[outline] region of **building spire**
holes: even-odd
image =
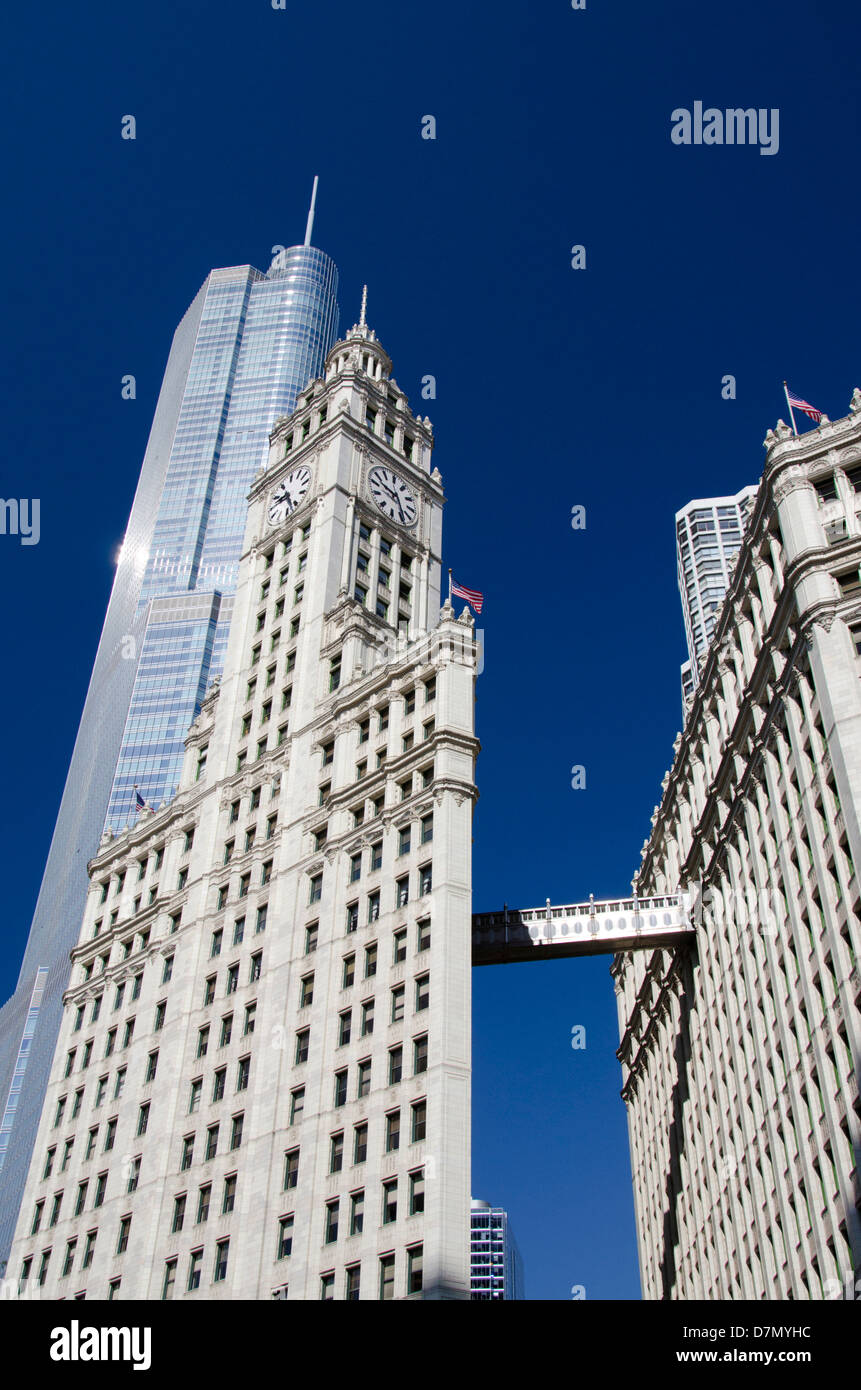
[[[366,327],[367,295],[367,285],[363,285],[363,289],[359,327]]]
[[[316,209],[316,205],[319,177],[315,175],[314,180],[310,207],[306,227],[304,246],[310,248]]]

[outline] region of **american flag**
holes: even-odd
[[[451,595],[461,597],[474,609],[477,614],[481,613],[484,597],[482,593],[459,584],[453,581],[451,587]]]
[[[822,418],[823,413],[804,400],[794,395],[787,387],[787,399],[791,407],[797,408],[804,413],[815,422],[820,422]]]
[[[135,808],[139,810],[146,808],[147,804],[136,787],[134,788],[135,794]]]

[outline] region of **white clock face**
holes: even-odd
[[[418,503],[407,485],[395,472],[384,466],[374,466],[368,476],[370,490],[374,501],[383,514],[396,523],[411,528],[418,518]]]
[[[268,511],[268,517],[271,524],[278,524],[295,511],[305,497],[311,484],[311,470],[306,466],[300,466],[292,471],[275,490],[271,498]]]

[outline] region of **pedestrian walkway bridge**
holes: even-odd
[[[678,893],[658,897],[618,899],[596,902],[591,896],[588,902],[554,907],[548,899],[544,907],[517,910],[506,907],[501,911],[474,914],[472,920],[472,961],[475,966],[604,954],[661,947],[674,947],[693,941],[694,935],[690,894]]]

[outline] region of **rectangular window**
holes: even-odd
[[[232,1030],[233,1014],[223,1016],[220,1036],[219,1047],[226,1046],[231,1042]]]
[[[319,902],[322,897],[322,892],[323,876],[322,873],[311,876],[309,890],[309,904],[313,904]]]
[[[419,871],[420,887],[420,896],[427,896],[432,890],[432,866],[429,864],[420,867]]]
[[[403,1047],[399,1045],[389,1050],[389,1084],[394,1085],[401,1081],[403,1073]]]
[[[353,1163],[357,1165],[365,1162],[367,1158],[368,1128],[368,1124],[363,1122],[354,1127]]]
[[[378,951],[377,944],[373,943],[365,948],[365,967],[364,974],[365,978],[373,978],[377,974]]]
[[[359,906],[357,901],[347,905],[346,914],[346,931],[348,935],[354,932],[358,929]]]
[[[405,985],[398,985],[391,990],[392,1007],[391,1016],[391,1023],[403,1021],[405,1008]]]
[[[212,1100],[214,1104],[224,1098],[226,1082],[226,1067],[221,1067],[214,1074]]]
[[[195,1135],[188,1135],[184,1137],[182,1144],[182,1151],[180,1167],[180,1171],[186,1171],[192,1166],[194,1153]]]
[[[250,1070],[251,1060],[250,1055],[240,1059],[237,1066],[237,1078],[236,1091],[241,1092],[248,1088],[250,1077]]]
[[[127,1250],[132,1219],[131,1215],[127,1215],[121,1218],[116,1251],[117,1255],[123,1254]]]
[[[216,1156],[218,1143],[219,1129],[219,1124],[211,1125],[207,1130],[207,1134],[204,1158],[205,1161],[210,1160]]]
[[[230,1151],[233,1151],[241,1147],[244,1124],[244,1114],[240,1114],[233,1117],[232,1122],[230,1145]]]
[[[305,1088],[301,1087],[295,1089],[291,1092],[290,1115],[290,1124],[297,1123],[302,1117],[304,1110]]]
[[[344,1143],[344,1136],[342,1131],[331,1136],[330,1141],[330,1155],[329,1174],[341,1172],[343,1167]]]
[[[313,1003],[314,991],[314,974],[312,973],[303,977],[300,981],[300,993],[299,1004],[300,1008],[308,1007]]]
[[[347,1045],[350,1041],[351,1037],[351,1010],[345,1010],[339,1016],[338,1041],[339,1046]]]
[[[245,1013],[245,1019],[243,1033],[243,1037],[254,1033],[255,1026],[257,1001],[253,1001],[246,1006]]]
[[[294,1218],[291,1214],[280,1218],[279,1224],[279,1232],[277,1258],[282,1259],[287,1258],[291,1255],[294,1223]]]
[[[258,907],[257,912],[255,926],[255,934],[259,934],[265,931],[268,917],[268,903],[263,903]]]
[[[394,932],[393,943],[393,960],[394,964],[402,963],[406,959],[407,953],[407,930],[404,928]]]
[[[362,854],[360,852],[351,856],[350,862],[349,883],[357,882],[361,876],[362,866]]]
[[[429,1007],[429,992],[430,988],[429,979],[429,975],[425,974],[416,978],[415,985],[415,1011],[419,1012]]]
[[[378,891],[368,896],[368,924],[370,925],[374,923],[378,920],[380,911],[380,892]]]
[[[361,1009],[361,1036],[367,1036],[372,1034],[374,1030],[374,999],[362,1002]]]
[[[393,1223],[397,1218],[397,1195],[398,1185],[397,1178],[383,1181],[382,1224],[384,1225]]]
[[[412,1294],[420,1292],[423,1286],[423,1247],[419,1245],[407,1249],[407,1293]]]
[[[285,1169],[284,1190],[290,1190],[296,1188],[298,1182],[299,1162],[299,1158],[300,1150],[297,1148],[290,1151],[285,1154]]]
[[[241,944],[244,938],[245,924],[246,918],[243,916],[234,920],[234,928],[233,932],[232,945],[236,946]]]
[[[155,1080],[157,1069],[159,1052],[156,1050],[148,1055],[146,1071],[144,1079],[145,1083],[149,1083]]]
[[[222,1206],[222,1214],[229,1214],[234,1211],[237,1182],[237,1177],[235,1173],[226,1177],[224,1183]]]
[[[392,1253],[379,1258],[379,1298],[383,1301],[394,1300],[395,1257]]]
[[[417,950],[419,953],[429,949],[431,942],[431,923],[429,918],[418,920],[417,927]]]
[[[423,1142],[426,1138],[427,1122],[427,1107],[425,1099],[412,1103],[411,1108],[412,1115],[411,1124],[411,1143]]]
[[[414,1065],[413,1069],[416,1076],[425,1073],[428,1067],[428,1036],[425,1034],[413,1039],[413,1045]]]
[[[182,1194],[175,1197],[172,1222],[171,1227],[171,1233],[176,1233],[182,1230],[184,1221],[187,1198],[186,1194]]]
[[[189,1269],[187,1287],[187,1291],[191,1292],[199,1288],[200,1284],[203,1255],[203,1250],[198,1250],[191,1253],[189,1261]]]
[[[148,1102],[141,1105],[139,1109],[138,1115],[137,1136],[144,1135],[147,1131],[150,1108],[150,1103]]]
[[[163,1301],[172,1299],[176,1280],[177,1264],[177,1260],[173,1259],[166,1262],[161,1296]]]
[[[197,1224],[205,1223],[208,1219],[212,1189],[210,1183],[200,1187],[197,1214]]]
[[[343,1069],[335,1073],[334,1084],[334,1105],[336,1109],[346,1104],[348,1091],[348,1069]]]
[[[370,868],[372,872],[378,870],[382,867],[383,851],[382,841],[379,841],[371,846],[371,859]]]
[[[396,881],[396,906],[399,908],[406,906],[409,901],[409,875],[406,875]]]
[[[363,1228],[364,1206],[364,1191],[360,1190],[351,1194],[350,1203],[351,1203],[350,1222],[350,1235],[362,1234]]]
[[[370,1059],[363,1059],[358,1065],[357,1098],[361,1099],[368,1095],[370,1091],[372,1063]]]
[[[398,1150],[400,1146],[400,1109],[387,1113],[386,1117],[385,1134],[385,1152],[390,1153]]]
[[[296,1034],[296,1044],[294,1061],[296,1065],[308,1062],[310,1042],[310,1029],[306,1028],[298,1031]]]
[[[409,1212],[411,1216],[422,1214],[425,1208],[424,1168],[412,1171],[409,1175]]]
[[[305,933],[305,956],[316,952],[318,941],[318,923],[311,923],[306,926]]]

